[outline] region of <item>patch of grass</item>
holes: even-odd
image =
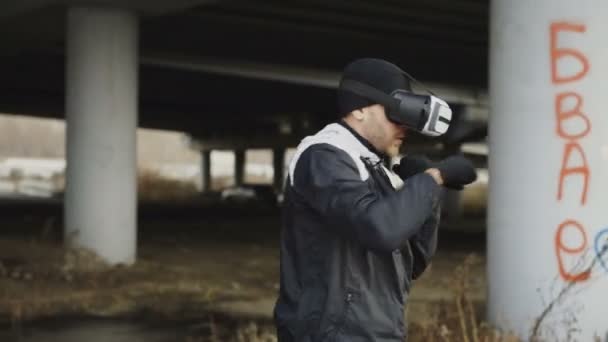
[[[479,307],[475,306],[470,295],[471,288],[469,284],[471,280],[470,269],[479,261],[475,255],[469,255],[464,261],[453,273],[451,283],[455,284],[451,300],[437,303],[429,303],[430,310],[434,312],[433,318],[424,322],[417,322],[410,324],[408,342],[521,342],[517,337],[509,334],[503,334],[478,318]],[[267,342],[276,341],[275,328],[265,322],[243,321],[239,322],[227,319],[210,316],[200,327],[196,334],[188,338],[186,342],[214,342],[218,341],[237,342]]]
[[[409,342],[520,342],[519,338],[511,334],[501,332],[479,318],[479,314],[483,309],[476,306],[471,297],[471,268],[479,262],[479,258],[474,253],[465,258],[464,262],[454,270],[450,283],[454,285],[452,289],[452,298],[450,302],[442,302],[428,305],[435,306],[430,309],[436,313],[431,320],[421,323],[410,324]]]
[[[96,316],[135,315],[142,311],[151,311],[160,316],[175,316],[179,317],[200,312],[212,301],[217,293],[221,292],[223,296],[230,295],[228,291],[220,291],[216,284],[208,283],[203,275],[191,268],[175,268],[151,261],[141,260],[132,266],[107,266],[91,252],[78,249],[66,249],[60,246],[47,243],[18,241],[0,241],[0,262],[4,271],[4,276],[0,276],[0,320],[13,322],[57,315],[92,315]]]
[[[140,200],[146,200],[150,201],[157,200],[170,200],[174,201],[179,200],[185,200],[193,198],[199,195],[199,192],[194,182],[173,179],[165,177],[157,171],[149,170],[140,170],[138,174],[138,196]]]

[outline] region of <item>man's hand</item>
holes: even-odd
[[[403,181],[410,177],[416,174],[423,172],[432,167],[432,163],[427,157],[419,155],[415,155],[411,156],[406,155],[400,160],[399,164],[394,165],[392,169]]]
[[[444,181],[442,177],[441,173],[438,169],[434,168],[430,168],[432,169],[428,169],[424,172],[432,176],[436,183],[441,186],[442,185],[444,185]]]
[[[438,184],[454,190],[462,190],[464,186],[475,181],[477,177],[475,169],[472,163],[467,159],[460,155],[456,155],[449,157],[438,163],[434,163],[426,157],[421,155],[414,155],[412,156],[404,156],[399,163],[393,166],[393,171],[404,180],[416,174],[425,172],[431,175]]]
[[[464,186],[473,182],[477,179],[476,171],[472,162],[461,155],[455,155],[449,157],[434,165],[434,167],[438,169],[441,174],[444,184],[448,188],[462,190]]]

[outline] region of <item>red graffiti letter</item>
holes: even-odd
[[[583,272],[575,274],[571,273],[565,268],[562,257],[562,252],[570,254],[581,254],[587,245],[587,236],[583,227],[579,222],[572,220],[567,220],[559,225],[555,238],[555,246],[557,258],[558,259],[559,271],[562,278],[567,281],[574,282],[584,281],[589,279],[591,271],[587,270]],[[571,248],[563,244],[563,232],[567,226],[571,226],[577,229],[581,234],[583,238],[582,244],[576,248]]]
[[[564,83],[579,80],[585,76],[589,69],[589,63],[585,55],[576,49],[568,48],[561,48],[557,46],[558,34],[562,31],[568,31],[582,33],[586,32],[586,25],[574,24],[566,22],[556,22],[551,24],[550,29],[551,33],[550,44],[552,78],[553,84]],[[565,57],[571,57],[577,59],[581,64],[581,70],[573,75],[558,75],[558,60]]]
[[[574,92],[565,92],[557,95],[555,99],[555,110],[557,117],[557,132],[559,136],[565,139],[578,139],[587,135],[591,128],[591,123],[589,119],[581,110],[583,100],[581,96]],[[564,121],[577,117],[584,121],[585,127],[583,131],[577,134],[568,134],[563,127]],[[564,110],[564,102],[570,98],[576,101],[573,108],[568,110]]]
[[[559,180],[558,195],[557,197],[558,201],[562,199],[564,183],[566,178],[567,177],[573,174],[581,174],[584,178],[584,184],[581,199],[581,204],[585,204],[586,202],[588,186],[590,176],[590,172],[584,150],[581,147],[577,142],[568,142],[565,146]],[[581,158],[583,165],[577,166],[572,166],[569,162],[574,151],[577,151]]]

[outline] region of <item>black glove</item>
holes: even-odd
[[[445,187],[458,190],[462,190],[464,186],[473,182],[477,179],[477,176],[475,168],[472,162],[461,155],[456,155],[446,158],[433,166],[440,171]]]
[[[400,160],[399,164],[395,164],[392,169],[403,181],[410,177],[416,174],[423,172],[428,169],[432,167],[432,162],[426,157],[421,155],[417,155],[409,156],[406,155]]]

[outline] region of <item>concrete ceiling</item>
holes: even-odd
[[[121,0],[4,0],[0,5],[0,17],[11,17],[42,8],[46,8],[56,6],[76,6],[80,5],[87,6],[116,7],[128,9],[140,12],[145,15],[160,15],[181,10],[186,10],[200,5],[214,2],[219,0],[131,0],[127,1]]]
[[[288,121],[293,136],[300,136],[334,119],[334,90],[330,84],[346,63],[358,57],[381,57],[395,62],[419,79],[453,90],[467,90],[462,93],[469,100],[485,103],[483,92],[486,86],[487,70],[488,0],[375,0],[266,0],[198,1],[96,0],[85,2],[105,6],[122,6],[141,12],[140,125],[148,127],[182,130],[203,137],[234,136],[275,136]],[[32,0],[9,0],[0,4],[0,71],[3,81],[0,85],[0,111],[62,118],[64,97],[64,62],[65,6],[86,1]]]

